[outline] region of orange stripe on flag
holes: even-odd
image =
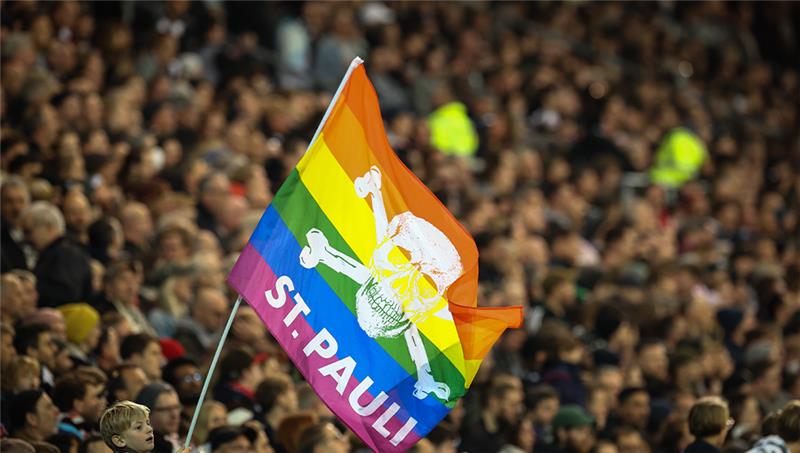
[[[351,179],[363,175],[371,165],[377,165],[384,176],[384,199],[388,217],[410,210],[414,214],[427,220],[444,233],[457,249],[461,257],[464,273],[448,290],[446,295],[467,360],[482,359],[505,329],[509,327],[520,327],[522,316],[521,307],[477,308],[478,251],[471,236],[430,191],[397,157],[387,140],[375,90],[369,81],[363,66],[358,66],[353,72],[323,129],[325,140],[334,156]]]

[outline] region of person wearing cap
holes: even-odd
[[[702,397],[690,409],[688,421],[689,429],[695,440],[685,448],[684,453],[719,453],[729,431],[733,426],[735,422],[730,416],[728,405],[725,401],[718,397]]]
[[[101,332],[100,317],[98,312],[91,306],[85,303],[76,303],[61,306],[57,308],[63,315],[66,327],[66,336],[68,348],[71,356],[74,361],[83,365],[90,365],[93,361],[89,354],[98,346]]]
[[[581,407],[577,405],[565,405],[561,407],[553,420],[553,427],[555,432],[556,442],[556,447],[552,452],[556,452],[566,451],[580,453],[588,453],[594,446],[596,440],[593,429],[594,422],[594,418],[590,415]]]
[[[135,402],[150,409],[150,419],[155,435],[155,446],[152,452],[157,453],[172,453],[180,447],[181,443],[179,436],[181,406],[177,393],[171,385],[159,381],[144,386],[138,395]]]

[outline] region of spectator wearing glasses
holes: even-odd
[[[181,433],[186,433],[198,402],[203,382],[203,375],[195,361],[186,357],[179,357],[169,361],[162,371],[163,379],[175,388],[183,408],[181,414]]]
[[[688,422],[690,432],[696,439],[683,451],[687,453],[719,453],[729,430],[734,426],[734,421],[731,417],[727,403],[719,397],[703,397],[698,400],[690,410]]]
[[[179,427],[180,429],[181,406],[177,393],[172,386],[163,382],[155,382],[145,386],[137,397],[136,402],[150,408],[150,419],[155,435],[153,453],[172,453],[180,448]]]

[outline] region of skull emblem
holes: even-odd
[[[301,251],[300,262],[305,268],[313,268],[321,263],[361,284],[356,294],[356,314],[359,325],[370,338],[404,336],[418,375],[414,395],[421,400],[431,393],[444,400],[448,399],[450,391],[448,386],[433,379],[426,351],[415,323],[422,321],[438,310],[446,310],[442,297],[452,283],[460,276],[462,269],[460,257],[456,249],[446,236],[429,222],[407,211],[397,215],[388,222],[381,190],[381,171],[375,166],[354,182],[356,193],[363,199],[370,195],[375,219],[377,245],[367,266],[331,247],[321,230],[312,229],[307,232],[308,245]],[[401,256],[393,255],[395,248],[401,249]]]

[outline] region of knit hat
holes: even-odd
[[[184,347],[181,343],[174,339],[170,338],[163,338],[159,340],[162,353],[167,360],[171,360],[185,356],[186,352]]]
[[[67,340],[74,344],[79,344],[83,342],[89,334],[98,324],[100,320],[99,312],[86,303],[74,303],[58,307],[58,310],[63,314],[66,327]]]
[[[553,425],[556,429],[561,427],[572,428],[587,426],[592,426],[594,423],[594,418],[590,415],[581,407],[577,405],[565,405],[561,407],[553,420]]]
[[[162,393],[174,391],[174,388],[170,385],[161,381],[157,381],[143,387],[139,393],[135,402],[143,405],[153,410],[156,402],[158,398]]]

